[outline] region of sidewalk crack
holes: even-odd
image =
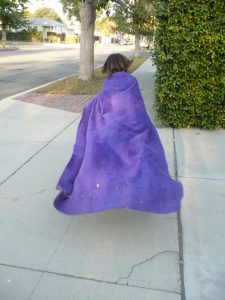
[[[166,251],[161,251],[155,254],[149,258],[144,259],[146,260],[140,261],[140,262],[133,265],[130,270],[127,276],[121,277],[114,283],[118,284],[121,282],[118,282],[124,279],[127,279],[126,284],[127,285],[129,285],[129,280],[134,270],[138,267],[144,264],[153,260],[157,257],[161,255],[163,255],[169,253],[174,253],[178,254],[178,252],[176,251],[168,250],[164,250]]]

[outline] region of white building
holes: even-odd
[[[47,37],[48,32],[53,32],[57,34],[61,34],[63,33],[68,34],[72,34],[74,30],[70,29],[63,24],[49,18],[28,18],[29,23],[30,22],[29,26],[32,28],[36,28],[37,30],[38,31],[43,33],[43,39],[46,40],[47,40],[48,36]]]

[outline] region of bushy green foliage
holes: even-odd
[[[225,127],[225,16],[225,4],[224,0],[178,0],[170,1],[164,0],[157,3],[156,56],[155,63],[157,67],[155,92],[156,98],[155,107],[159,117],[164,125],[175,127],[182,127],[195,126],[208,129]]]
[[[26,13],[26,6],[29,1],[27,0],[16,0],[18,1],[12,0],[0,0],[0,26],[2,30],[2,40],[7,40],[6,32],[11,28],[16,29],[23,27],[28,27],[28,23],[26,19],[25,21]]]
[[[61,23],[63,23],[62,19],[60,17],[53,8],[46,7],[42,7],[38,9],[32,14],[32,16],[30,17],[37,18],[49,18],[57,21]]]
[[[65,41],[65,33],[57,34],[59,33],[51,32],[47,32],[47,38],[48,42],[53,43],[59,43],[63,41]]]
[[[26,20],[24,20],[26,13],[26,5],[27,5],[29,1],[27,0],[16,0],[18,1],[12,0],[0,0],[0,25],[3,29],[7,29],[9,27],[16,29],[17,28],[27,25],[27,24]]]
[[[70,44],[71,42],[71,44],[76,43],[78,42],[78,38],[77,35],[73,34],[66,34],[65,40],[65,44],[66,43]]]
[[[31,32],[31,41],[34,42],[42,42],[43,40],[43,33],[34,29],[32,29]]]
[[[32,28],[25,30],[26,29],[16,32],[10,32],[12,31],[7,32],[7,34],[8,40],[15,41],[31,41],[35,42],[37,41],[41,41],[43,40],[43,36],[42,32],[39,32],[35,29],[33,28]]]
[[[60,37],[59,39],[56,35],[52,34],[48,34],[48,42],[51,43],[58,43],[56,42],[60,41]]]
[[[154,30],[154,24],[155,4],[155,0],[138,0],[133,1],[129,0],[117,1],[113,1],[113,18],[116,24],[119,31],[124,33],[133,34],[138,31],[140,35],[147,36],[152,35]]]

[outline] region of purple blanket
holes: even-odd
[[[170,177],[164,151],[156,129],[148,117],[137,81],[133,76],[125,72],[117,72],[104,82],[102,91],[85,107],[78,130],[72,156],[61,176],[57,186],[61,191],[55,200],[54,205],[60,211],[67,214],[79,214],[90,213],[115,208],[125,208],[162,214],[174,212],[180,209],[180,202],[183,195],[182,186],[180,182],[174,180]]]

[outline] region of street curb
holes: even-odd
[[[48,85],[56,82],[78,74],[80,73],[77,72],[70,75],[66,76],[65,76],[61,78],[54,80],[39,86],[37,86],[28,90],[21,92],[5,98],[1,100],[0,99],[1,103],[3,101],[9,100],[16,97],[23,95],[38,89],[44,87]]]
[[[37,86],[28,90],[18,93],[8,97],[2,99],[2,100],[0,98],[0,104],[3,101],[10,100],[11,100],[16,97],[23,95],[36,90],[49,85],[58,81],[64,80],[65,79],[79,74],[79,72],[76,72],[72,74],[49,82],[39,86]],[[104,66],[101,64],[100,66],[96,66],[95,69]]]
[[[79,74],[79,72],[76,72],[70,75],[66,76],[65,76],[61,78],[51,81],[42,85],[38,86],[35,87],[24,91],[13,95],[2,99],[0,99],[0,104],[2,101],[13,100],[13,98],[24,95],[25,94],[29,93],[36,90],[49,85],[58,81],[64,80],[65,79]],[[101,64],[100,66],[96,66],[95,69],[104,66]],[[132,72],[132,74],[142,65],[142,63],[137,69]],[[147,60],[143,63],[144,64]]]
[[[1,53],[1,51],[6,52],[4,51],[9,51],[20,50],[17,48],[1,48],[0,51]]]

